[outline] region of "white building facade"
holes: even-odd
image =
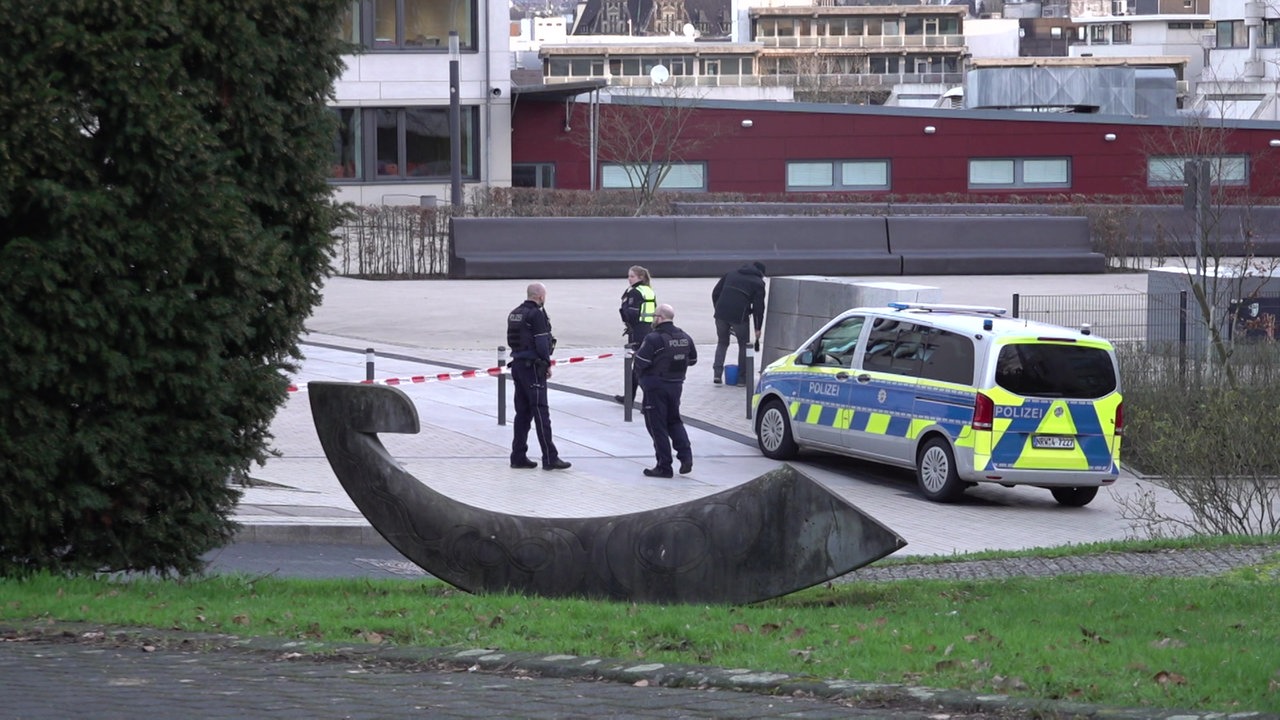
[[[1276,101],[1280,88],[1280,9],[1271,3],[1255,0],[1213,0],[1211,14],[1215,27],[1209,56],[1210,60],[1203,71],[1195,109],[1204,116],[1239,119],[1280,120],[1280,104]]]
[[[460,169],[464,198],[475,187],[503,187],[511,185],[511,55],[508,48],[511,29],[507,3],[496,0],[354,0],[340,32],[358,50],[343,58],[347,67],[334,88],[333,108],[343,126],[335,141],[331,177],[337,200],[364,205],[399,204],[427,205],[450,202],[453,181],[450,126],[450,61],[457,61],[462,155]],[[458,33],[457,54],[450,51],[450,31]]]

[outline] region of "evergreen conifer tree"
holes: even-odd
[[[335,124],[325,102],[341,69],[338,27],[345,0],[62,0],[6,3],[0,20],[0,278],[0,575],[118,570],[188,573],[201,568],[201,555],[231,538],[237,490],[227,481],[267,456],[270,419],[286,399],[284,371],[299,355],[297,340],[327,272],[332,231],[342,215],[325,180]]]

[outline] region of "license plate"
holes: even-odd
[[[1075,449],[1075,440],[1073,437],[1061,436],[1035,436],[1031,439],[1033,448],[1044,449]]]

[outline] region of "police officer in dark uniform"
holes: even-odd
[[[546,383],[551,374],[551,357],[555,344],[549,319],[543,308],[546,297],[546,287],[541,283],[531,283],[527,289],[527,300],[508,314],[507,339],[512,358],[510,365],[514,388],[515,416],[513,426],[514,432],[510,461],[512,468],[535,468],[539,464],[529,459],[527,439],[531,423],[533,424],[541,451],[541,463],[544,470],[565,469],[571,466],[569,462],[561,460],[552,439]]]
[[[642,472],[648,477],[673,478],[672,461],[672,448],[680,462],[679,473],[684,474],[691,472],[693,459],[690,441],[680,414],[680,404],[687,368],[697,363],[697,351],[692,338],[673,324],[674,311],[671,305],[663,304],[656,308],[654,330],[645,337],[635,356],[635,366],[644,394],[644,413],[647,429],[653,440],[657,462],[654,468],[647,468]]]

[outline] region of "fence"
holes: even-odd
[[[1207,325],[1187,290],[1170,293],[1038,296],[1014,294],[1012,298],[1012,314],[1017,317],[1077,328],[1088,325],[1092,333],[1117,343],[1136,344],[1155,352],[1163,348],[1176,348],[1183,353],[1189,348],[1202,348],[1208,339]],[[1251,297],[1227,300],[1215,313],[1219,332],[1226,340],[1236,343],[1274,343],[1280,333],[1280,295],[1258,294]]]

